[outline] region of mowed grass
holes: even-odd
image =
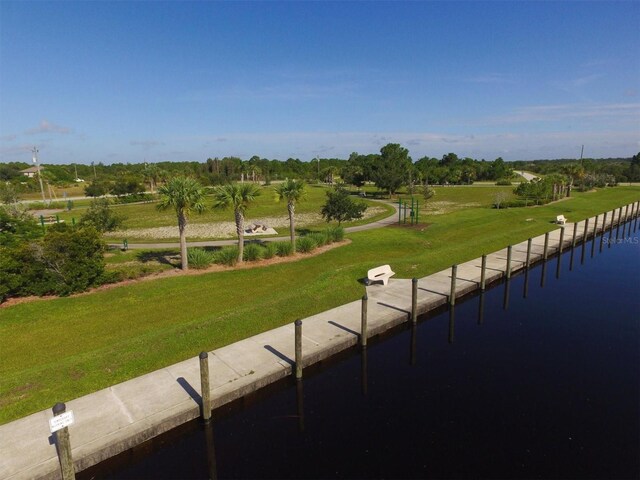
[[[423,219],[430,224],[417,227],[396,226],[350,234],[351,244],[297,262],[245,270],[236,270],[192,276],[179,276],[136,283],[70,298],[36,301],[0,309],[0,382],[0,424],[51,406],[58,401],[65,401],[197,355],[201,350],[211,350],[258,333],[357,299],[363,294],[363,286],[357,280],[364,277],[368,268],[389,262],[400,278],[420,277],[556,228],[549,220],[562,213],[572,222],[640,199],[640,188],[620,187],[591,193],[576,193],[571,199],[540,207],[497,210],[486,208],[471,208]]]
[[[157,201],[143,203],[125,204],[117,204],[112,206],[113,211],[124,217],[121,234],[127,237],[130,242],[142,241],[147,242],[155,240],[147,238],[139,238],[126,230],[143,228],[164,227],[177,227],[176,213],[170,209],[162,211],[157,210]],[[263,186],[260,194],[247,210],[244,223],[249,224],[258,219],[269,217],[288,218],[286,202],[276,202],[274,186]],[[332,187],[319,185],[308,185],[306,198],[296,204],[296,214],[314,213],[319,214],[326,200],[326,193]],[[234,222],[233,210],[217,210],[212,208],[213,202],[213,195],[207,195],[204,202],[207,210],[201,214],[192,213],[189,219],[189,224],[199,224],[219,222]],[[89,207],[89,201],[82,201],[70,211],[59,212],[59,218],[67,222],[78,221]],[[378,207],[382,211],[373,217],[363,220],[348,223],[349,227],[378,220],[386,217],[393,213],[392,207],[364,199],[370,207]],[[321,221],[315,224],[307,225],[304,228],[313,229],[324,228],[327,224]],[[176,232],[176,238],[156,239],[160,241],[177,241],[178,237]],[[288,227],[277,229],[278,233],[288,232]],[[205,238],[202,240],[213,240],[213,238]]]

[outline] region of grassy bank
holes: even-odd
[[[356,280],[365,276],[368,268],[389,262],[400,278],[419,277],[556,228],[550,221],[562,213],[572,222],[640,199],[640,188],[620,187],[596,192],[576,193],[573,198],[541,207],[498,210],[476,207],[423,218],[429,224],[416,227],[393,227],[350,234],[351,244],[299,262],[275,265],[256,269],[228,271],[195,276],[179,276],[138,283],[71,298],[36,301],[0,309],[0,382],[0,424],[8,421],[125,380],[266,330],[356,299],[363,293],[363,286]]]

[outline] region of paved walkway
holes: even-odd
[[[396,203],[390,201],[380,200],[374,200],[391,206],[395,209],[393,214],[383,219],[362,225],[344,228],[346,233],[381,228],[395,223],[398,216],[398,207]],[[231,239],[229,240],[205,241],[188,241],[188,247],[220,247],[238,244],[238,239]],[[129,243],[127,248],[132,249],[169,248],[180,248],[180,243]],[[249,241],[257,239],[270,242],[275,241],[290,241],[290,236],[285,236],[273,237],[249,236],[245,236],[245,241]],[[112,247],[121,247],[123,242],[108,242],[107,244]]]
[[[67,410],[74,410],[75,422],[69,429],[76,471],[80,471],[199,416],[200,391],[199,362],[196,351],[192,358],[131,380],[67,402]],[[292,374],[294,354],[294,326],[289,324],[210,352],[208,359],[211,376],[210,393],[215,408]],[[48,422],[52,415],[51,410],[44,410],[0,427],[0,479],[61,478],[53,436],[49,433]],[[312,364],[356,344],[359,340],[361,312],[361,300],[303,319],[303,367]],[[387,286],[373,285],[367,287],[369,336],[373,336],[409,320],[412,301],[412,282],[408,279],[391,279]],[[561,234],[564,229],[562,244],[563,249],[594,235],[595,217],[584,221],[557,228],[549,233],[547,243],[543,234],[531,240],[530,262],[543,259],[546,242],[548,256],[559,251]],[[446,269],[418,280],[417,311],[423,313],[448,302],[451,291],[451,269]],[[457,265],[456,299],[477,289],[481,280],[481,258]],[[486,284],[506,276],[508,248],[486,255]],[[514,273],[526,266],[528,241],[512,246],[511,268]],[[617,225],[625,209],[607,213],[606,226]],[[598,215],[597,232],[602,231],[603,215]],[[639,201],[629,212],[637,216]]]

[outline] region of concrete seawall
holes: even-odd
[[[74,411],[75,423],[69,427],[75,470],[80,471],[87,468],[199,416],[200,384],[198,351],[193,358],[68,402],[67,409]],[[294,356],[294,327],[291,323],[210,352],[208,359],[211,374],[210,391],[214,408],[244,396],[291,374]],[[0,426],[0,479],[61,478],[55,443],[47,425],[53,413],[48,409]],[[303,366],[311,365],[357,344],[359,340],[362,301],[358,300],[325,312],[303,319]],[[603,224],[603,214],[572,224],[557,228],[548,234],[531,238],[530,264],[542,261],[546,244],[548,257],[603,232],[617,238],[616,228],[627,220],[635,220],[626,227],[629,233],[636,230],[640,201],[607,213],[606,224]],[[412,306],[412,280],[392,278],[387,286],[375,284],[367,287],[369,338],[410,320]],[[418,279],[417,300],[417,313],[422,314],[449,303],[451,291],[451,268]],[[455,297],[459,298],[480,288],[482,258],[457,265]],[[486,256],[486,285],[499,280],[506,276],[508,251],[505,247]],[[526,240],[511,247],[511,271],[515,273],[526,268],[528,244]]]

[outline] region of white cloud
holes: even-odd
[[[30,135],[49,133],[67,134],[72,133],[72,129],[52,123],[45,119],[40,122],[40,124],[36,127],[32,128],[25,131],[25,134]]]

